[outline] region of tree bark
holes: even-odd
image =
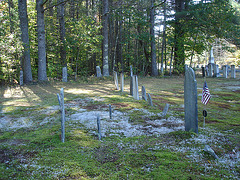
[[[43,5],[43,0],[36,0],[37,18],[37,23],[38,41],[38,80],[41,81],[45,81],[49,80],[47,78],[46,61],[46,49],[45,32],[44,16]]]
[[[60,30],[60,42],[61,40],[60,52],[61,62],[63,67],[67,67],[66,57],[66,53],[65,36],[65,32],[66,32],[65,28],[64,11],[65,11],[64,8],[64,3],[62,3],[61,2],[65,1],[63,0],[58,0],[58,3],[61,3],[60,5],[58,7],[58,15]]]
[[[151,75],[153,76],[157,76],[158,74],[156,59],[156,49],[155,38],[154,25],[155,11],[154,4],[155,0],[151,0],[151,4],[150,17],[151,26],[150,28],[151,44]]]
[[[109,61],[108,54],[108,21],[109,7],[108,0],[103,0],[103,53],[102,51],[103,55],[103,76],[109,76],[109,70],[108,59]]]
[[[26,0],[18,0],[18,7],[20,23],[21,35],[22,40],[24,49],[23,58],[23,70],[24,82],[27,83],[31,82],[32,80],[32,74],[31,65],[30,52],[29,39],[28,28],[28,24],[27,7]]]
[[[164,4],[164,16],[163,29],[162,42],[161,57],[161,74],[163,75],[164,74],[163,69],[163,57],[164,53],[165,41],[166,37],[165,39],[166,25],[166,1]],[[165,65],[166,67],[166,64]]]

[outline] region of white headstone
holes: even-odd
[[[147,101],[146,91],[144,86],[142,86],[142,99],[146,101]]]
[[[138,84],[138,79],[136,75],[132,76],[134,77],[133,82],[133,95],[134,99],[139,100]]]
[[[213,47],[212,47],[210,52],[209,63],[210,64],[214,64],[214,60],[213,51]]]
[[[148,96],[148,102],[150,106],[153,106],[151,95],[149,93],[147,94]]]
[[[228,77],[228,65],[224,65],[223,68],[223,77],[226,78]]]
[[[98,78],[102,77],[101,70],[102,69],[98,66],[96,66],[96,70],[97,76]]]
[[[114,71],[114,79],[115,87],[118,91],[119,89],[118,80],[118,76],[116,71]]]

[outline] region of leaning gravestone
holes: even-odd
[[[62,80],[63,82],[67,82],[67,67],[63,67],[62,70]]]
[[[121,73],[120,76],[121,82],[120,86],[121,84],[121,92],[125,91],[124,90],[124,73]]]
[[[132,76],[134,77],[133,80],[133,95],[134,99],[139,100],[138,84],[138,79],[136,75]]]
[[[23,71],[20,71],[20,86],[24,85],[23,84]]]
[[[236,78],[236,74],[235,65],[231,65],[231,78]]]
[[[147,94],[148,96],[148,102],[150,106],[153,106],[151,95],[149,93]]]
[[[97,76],[98,78],[102,77],[101,70],[102,69],[98,66],[96,66],[96,70]]]
[[[144,86],[142,86],[142,99],[146,101],[147,101],[146,91]]]
[[[114,71],[114,79],[115,87],[118,91],[119,89],[118,80],[118,76],[116,71]]]
[[[198,115],[197,96],[197,83],[195,78],[195,74],[192,68],[186,66],[185,67],[185,72],[184,91],[184,101],[185,119],[185,131],[194,131],[192,132],[198,133]]]

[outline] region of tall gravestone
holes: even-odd
[[[130,65],[130,75],[132,78],[133,74],[132,65],[131,67]]]
[[[133,96],[133,86],[134,76],[131,76],[130,79],[130,95]]]
[[[102,77],[101,70],[102,69],[98,66],[96,66],[96,70],[97,76],[98,78]]]
[[[209,77],[213,77],[213,64],[209,64],[208,67],[209,73]]]
[[[147,97],[145,88],[146,87],[142,86],[142,99],[146,101],[147,101]]]
[[[192,131],[196,133],[198,133],[198,114],[197,95],[197,82],[195,78],[195,74],[192,68],[185,66],[185,71],[184,90],[184,101],[185,119],[185,131]]]
[[[112,72],[114,73],[114,81],[116,90],[119,90],[118,79],[118,75],[116,71]]]
[[[205,77],[205,67],[204,66],[200,67],[202,68],[202,77]]]
[[[124,90],[124,73],[122,73],[120,74],[121,84],[121,92],[125,91]]]
[[[20,83],[19,83],[21,87],[23,84],[23,71],[21,69],[20,74]]]
[[[223,77],[226,78],[228,77],[228,67],[229,66],[225,65],[223,67]]]
[[[231,65],[231,78],[236,78],[236,74],[235,65]]]
[[[67,67],[63,67],[62,70],[62,80],[63,82],[67,82]]]
[[[219,66],[216,64],[214,64],[214,77],[220,77]]]
[[[61,88],[60,92],[60,96],[58,93],[57,95],[60,108],[61,114],[61,141],[64,142],[65,142],[65,114],[64,99],[64,90],[65,89]]]
[[[139,100],[138,84],[138,79],[136,75],[132,76],[134,77],[133,80],[133,95],[134,99]]]

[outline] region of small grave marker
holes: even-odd
[[[147,94],[148,96],[148,102],[150,106],[153,106],[151,95],[149,93]]]
[[[98,66],[96,66],[96,70],[97,76],[98,78],[102,77],[101,70],[102,69]]]
[[[165,117],[167,113],[169,108],[169,104],[167,102],[162,113],[162,116]]]
[[[65,140],[65,116],[64,101],[64,90],[65,89],[61,88],[60,92],[60,96],[58,93],[57,96],[60,108],[61,114],[61,141],[64,142]]]
[[[111,121],[112,119],[112,111],[111,104],[109,104],[109,115]]]
[[[236,78],[236,74],[235,65],[231,65],[231,78]]]
[[[228,77],[228,67],[229,66],[225,65],[223,67],[223,77],[226,78]]]
[[[133,80],[133,95],[134,99],[139,100],[138,84],[138,79],[136,75],[132,76],[134,77]]]
[[[116,71],[114,71],[114,77],[115,87],[118,91],[119,89],[118,80],[118,76]]]
[[[100,117],[101,116],[97,115],[97,122],[98,136],[100,141],[102,136],[101,135],[101,130],[100,121]]]
[[[146,91],[144,86],[142,86],[142,99],[146,101],[147,101]]]
[[[133,86],[134,76],[131,76],[130,79],[130,95],[133,96]]]

